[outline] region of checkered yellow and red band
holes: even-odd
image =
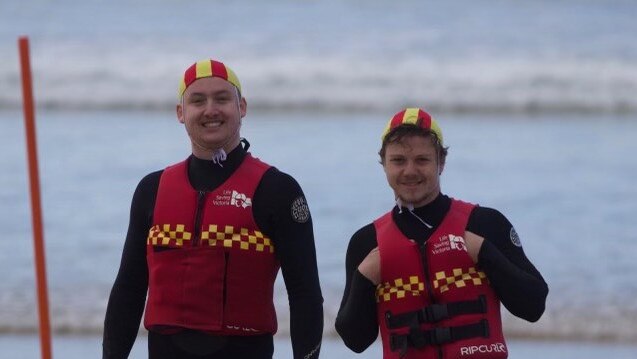
[[[398,278],[393,280],[378,284],[376,290],[376,298],[377,302],[386,302],[395,299],[401,299],[408,295],[413,296],[421,296],[424,292],[424,282],[417,276],[410,276],[407,278]]]
[[[146,244],[162,246],[175,246],[180,247],[184,245],[184,241],[189,241],[192,237],[192,233],[185,230],[185,225],[181,224],[174,225],[166,224],[161,225],[155,225],[150,228]]]
[[[232,69],[231,69],[223,63],[212,59],[206,59],[198,61],[190,66],[184,73],[184,75],[180,82],[178,92],[178,99],[181,99],[186,89],[196,80],[208,77],[219,77],[229,82],[233,85],[241,92],[241,86],[238,78]]]
[[[443,137],[442,132],[439,126],[429,113],[419,108],[408,108],[395,114],[388,122],[382,134],[381,139],[383,141],[389,132],[393,129],[401,125],[408,125],[408,124],[417,126],[421,128],[429,130],[436,134],[441,145],[443,145]]]
[[[243,228],[239,228],[232,226],[209,225],[206,229],[201,232],[201,241],[202,245],[230,248],[268,253],[274,253],[274,247],[272,241],[260,231]],[[192,239],[193,234],[185,230],[185,225],[181,224],[174,225],[166,224],[161,225],[155,225],[149,230],[149,234],[147,240],[148,245],[171,247],[182,247]]]
[[[228,225],[224,226],[214,225],[209,225],[207,230],[202,231],[201,236],[202,243],[208,243],[209,246],[222,246],[228,248],[238,248],[242,250],[251,250],[259,252],[274,253],[274,247],[270,239],[261,232],[257,230],[251,230],[244,228],[237,228]]]
[[[435,273],[435,278],[433,283],[434,289],[438,289],[441,294],[453,288],[462,288],[471,285],[477,286],[487,284],[487,279],[486,274],[482,271],[477,270],[475,267],[470,267],[465,271],[461,268],[454,268],[449,272],[441,271]]]

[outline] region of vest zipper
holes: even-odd
[[[428,266],[427,256],[426,251],[426,241],[419,246],[422,264],[425,277],[425,281],[428,295],[431,304],[436,304],[434,293],[430,279],[430,272]],[[437,345],[438,358],[443,359],[443,353],[441,345]]]
[[[433,292],[434,292],[432,286],[430,279],[430,272],[428,267],[428,263],[426,253],[426,242],[419,246],[422,264],[423,264],[423,269],[426,280],[425,281],[426,283],[427,293],[429,297],[431,304],[435,304],[435,298]]]
[[[228,267],[229,257],[230,254],[226,251],[224,254],[225,261],[224,264],[224,270],[223,291],[223,303],[225,309],[227,302],[227,271]]]
[[[204,205],[207,192],[200,190],[197,196],[197,206],[195,216],[194,235],[192,245],[194,246],[198,246],[200,241],[201,231],[201,225],[203,214]]]
[[[200,190],[197,195],[197,206],[195,216],[195,224],[194,231],[193,246],[198,246],[200,242],[201,232],[201,225],[203,217],[204,208],[207,192]],[[224,309],[227,301],[227,271],[229,259],[229,254],[226,250],[224,253],[224,270],[223,277],[224,275],[223,284],[223,291],[222,296]]]

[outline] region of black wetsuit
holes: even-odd
[[[272,167],[264,175],[253,197],[253,215],[258,226],[274,243],[288,295],[290,314],[290,329],[294,358],[318,358],[323,328],[323,302],[317,269],[312,220],[294,220],[291,208],[293,201],[303,194],[302,189],[292,177]],[[146,259],[146,242],[154,211],[155,200],[162,170],[148,175],[141,180],[134,194],[131,207],[130,220],[119,271],[110,295],[105,320],[103,347],[103,359],[127,358],[137,335],[144,308],[148,286],[148,269]],[[230,337],[216,337],[188,330],[177,334],[167,335],[149,332],[149,354],[151,359],[186,358],[271,358],[273,351],[273,335]],[[222,167],[209,161],[190,156],[188,162],[188,171],[191,184],[197,190],[213,190],[226,181],[242,162],[245,157],[248,144],[244,139],[245,149],[240,145],[230,152]],[[205,354],[198,356],[191,353]]]
[[[525,255],[521,246],[514,245],[520,242],[510,222],[498,210],[477,206],[471,213],[466,229],[485,238],[478,257],[478,266],[484,271],[502,304],[513,314],[529,321],[537,321],[544,311],[548,287],[541,275]],[[375,290],[376,286],[356,269],[371,250],[377,246],[375,226],[371,223],[358,230],[352,237],[348,247],[346,258],[346,284],[343,297],[336,321],[336,329],[347,346],[355,352],[361,352],[374,342],[378,334]],[[401,231],[409,238],[423,244],[440,224],[450,208],[451,200],[448,196],[440,194],[433,202],[422,207],[414,209],[414,213],[434,228],[429,228],[405,208],[400,212],[397,206],[392,209],[392,217]]]

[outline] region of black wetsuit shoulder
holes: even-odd
[[[499,298],[503,304],[512,314],[530,321],[536,321],[543,314],[548,287],[541,275],[525,255],[521,246],[516,245],[511,238],[517,235],[510,222],[497,210],[478,206],[471,212],[466,230],[486,238],[479,254],[478,265],[487,275]],[[336,321],[336,329],[348,347],[357,352],[361,352],[374,342],[378,333],[378,325],[376,317],[375,286],[357,270],[358,266],[371,250],[377,246],[375,226],[371,222],[357,231],[351,238],[346,255],[346,285]],[[406,210],[399,211],[397,206],[392,211],[392,217],[401,231],[409,238],[421,243],[427,240],[440,224],[450,207],[452,198],[441,194],[431,203],[414,211],[418,218]],[[431,228],[423,224],[421,220],[425,221]]]

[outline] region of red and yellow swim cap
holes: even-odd
[[[430,114],[419,108],[408,108],[395,114],[388,122],[381,136],[381,141],[383,141],[389,132],[393,129],[401,125],[408,124],[414,125],[426,129],[430,130],[437,136],[441,146],[443,145],[443,137],[442,132],[436,121],[432,118]]]
[[[219,77],[229,82],[237,88],[241,93],[241,86],[238,78],[232,69],[221,62],[210,59],[204,59],[192,64],[184,73],[184,75],[180,82],[178,92],[178,99],[181,99],[186,89],[195,81],[202,78],[211,77]]]

